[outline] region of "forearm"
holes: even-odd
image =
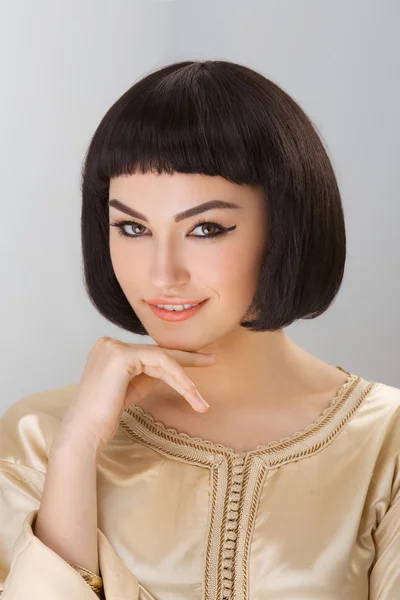
[[[55,440],[50,452],[48,466],[42,498],[34,530],[35,536],[65,560],[86,568],[99,575],[97,539],[97,513],[96,468],[98,454],[95,448],[85,439],[63,435]]]

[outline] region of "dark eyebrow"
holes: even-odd
[[[178,222],[206,211],[218,208],[228,208],[232,209],[241,207],[234,203],[217,199],[208,201],[189,209],[175,215],[173,221]],[[137,218],[145,222],[149,222],[145,215],[129,207],[118,200],[113,199],[109,201],[108,205],[117,209],[135,218]]]

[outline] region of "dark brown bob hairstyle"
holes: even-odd
[[[313,319],[326,311],[339,291],[343,277],[346,253],[346,233],[341,198],[333,168],[315,127],[300,107],[283,89],[261,74],[244,65],[222,60],[176,62],[149,73],[124,93],[107,112],[94,133],[84,159],[81,186],[83,200],[81,224],[84,280],[89,298],[99,312],[112,323],[135,334],[149,335],[129,303],[114,274],[109,249],[109,178],[142,172],[201,174],[222,177],[234,183],[263,186],[268,210],[268,246],[255,295],[249,308],[250,320],[244,318],[240,325],[253,331],[274,331],[285,327],[299,319]]]

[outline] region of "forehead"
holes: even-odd
[[[176,209],[189,208],[199,203],[212,199],[218,199],[231,200],[243,207],[255,205],[263,200],[263,190],[258,187],[236,184],[218,176],[210,176],[201,174],[165,173],[136,173],[132,175],[124,175],[110,179],[109,199],[117,199],[122,202],[138,208],[145,205],[150,211],[153,205],[158,211],[164,206],[172,212]]]
[[[199,174],[192,174],[174,173],[170,174],[164,173],[160,174],[159,173],[136,173],[132,175],[123,175],[110,179],[110,191],[126,193],[143,194],[150,198],[154,194],[158,195],[161,192],[166,195],[175,195],[177,194],[188,197],[189,195],[206,193],[218,190],[228,193],[242,187],[232,183],[221,177],[215,177]]]

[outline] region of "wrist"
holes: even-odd
[[[72,425],[62,424],[55,437],[53,444],[54,451],[63,450],[81,455],[82,453],[86,456],[91,454],[95,459],[101,451],[103,445],[99,439],[92,434],[90,430],[84,430],[80,427],[77,427]]]

